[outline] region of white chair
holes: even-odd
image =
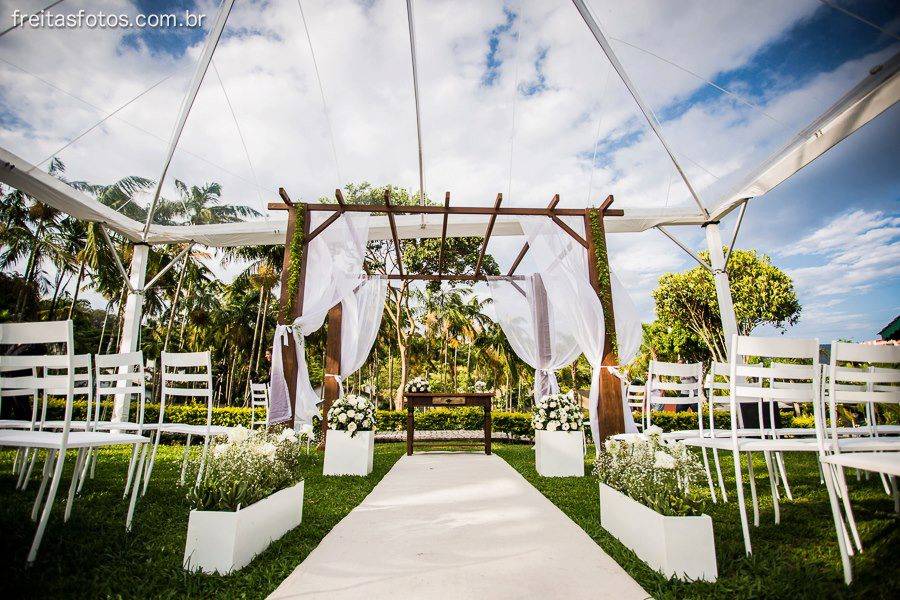
[[[251,421],[250,428],[253,429],[258,425],[262,425],[264,428],[269,426],[269,388],[268,384],[262,383],[250,383],[251,395],[251,400],[250,404],[251,412]],[[257,418],[257,409],[264,409],[264,418],[261,420]]]
[[[161,410],[158,423],[145,423],[146,383],[143,354],[141,350],[136,352],[102,355],[95,356],[96,401],[97,407],[104,406],[104,400],[111,399],[114,403],[120,396],[129,396],[129,410],[121,421],[97,420],[92,424],[95,431],[130,431],[141,433],[154,431],[162,421]],[[130,460],[124,494],[129,491],[133,478],[137,454],[135,450]],[[131,407],[136,399],[137,403],[134,413],[135,419],[131,421]],[[98,416],[106,412],[97,411]]]
[[[149,465],[145,475],[144,486],[145,492],[150,479],[161,434],[186,435],[186,441],[180,479],[180,484],[184,484],[192,436],[202,436],[204,441],[196,483],[201,481],[204,469],[210,438],[215,436],[226,435],[234,428],[212,425],[213,391],[210,352],[172,353],[163,352],[161,357],[160,378],[161,388],[160,417]],[[168,421],[164,417],[166,402],[175,399],[183,400],[187,398],[204,399],[206,404],[207,412],[205,425],[198,425]]]
[[[73,351],[73,330],[71,321],[34,323],[0,323],[0,346],[43,344],[62,344],[63,353],[56,355],[22,356],[0,355],[0,367],[13,367],[38,374],[15,377],[3,375],[4,369],[0,369],[0,389],[32,389],[40,393],[58,393],[62,390],[66,399],[62,431],[30,430],[0,430],[0,445],[20,449],[43,450],[47,451],[42,479],[31,514],[32,520],[39,522],[27,559],[29,564],[34,562],[46,527],[63,473],[67,449],[77,449],[75,468],[69,490],[64,520],[68,520],[71,513],[78,479],[77,474],[85,459],[85,452],[87,448],[116,445],[140,445],[150,441],[146,438],[133,434],[72,431],[71,427],[75,384],[75,371]],[[136,487],[132,494],[126,519],[126,529],[130,530],[137,496]],[[142,469],[146,451],[146,445],[138,469]]]
[[[627,407],[632,411],[636,410],[640,411],[641,415],[640,422],[634,422],[639,431],[644,430],[646,421],[649,417],[649,411],[646,399],[646,386],[642,384],[636,384],[629,382],[625,386],[625,395]]]
[[[863,550],[851,504],[844,471],[847,467],[881,474],[890,478],[890,487],[893,492],[896,512],[900,512],[900,498],[896,478],[900,476],[900,437],[892,435],[881,435],[874,417],[880,405],[893,406],[900,404],[900,347],[832,342],[828,371],[827,400],[823,399],[816,423],[816,433],[822,466],[829,471],[824,478],[828,493],[841,554],[846,584],[852,582],[852,570],[849,557],[854,553],[844,520],[846,516],[850,534],[858,549]],[[840,404],[863,405],[867,416],[873,417],[866,425],[859,428],[868,434],[849,437],[841,436],[842,428],[838,426],[838,408]],[[842,503],[844,515],[840,514]]]
[[[662,439],[675,441],[703,435],[703,427],[702,410],[705,399],[703,391],[703,363],[692,363],[686,364],[665,362],[650,360],[645,395],[648,409],[645,423],[647,427],[652,426],[652,414],[653,404],[691,404],[697,413],[698,421],[698,429],[673,431],[662,434]],[[674,392],[673,396],[651,396],[654,390],[665,392]]]

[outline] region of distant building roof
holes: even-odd
[[[898,315],[885,327],[879,332],[879,334],[882,340],[896,340],[900,339],[900,315]]]

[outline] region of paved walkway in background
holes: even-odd
[[[500,457],[472,453],[425,453],[402,457],[362,503],[347,515],[269,598],[303,598],[379,600],[484,599],[527,599],[648,598],[648,594],[611,558],[590,537]]]

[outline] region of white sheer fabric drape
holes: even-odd
[[[530,252],[535,262],[537,272],[541,275],[550,303],[555,311],[569,319],[573,325],[573,334],[579,347],[592,367],[592,374],[589,398],[589,409],[590,423],[593,439],[599,440],[599,427],[597,406],[599,395],[601,365],[605,335],[603,311],[598,296],[589,282],[586,251],[556,224],[546,217],[523,217],[520,222],[530,247]],[[571,220],[568,224],[583,231],[583,224]]]
[[[287,412],[281,404],[290,402],[287,396],[287,388],[280,365],[275,365],[276,354],[281,354],[281,348],[275,347],[283,343],[286,330],[290,330],[296,342],[298,363],[297,384],[297,394],[293,408],[296,429],[303,423],[310,423],[317,412],[316,404],[318,397],[311,384],[305,356],[305,337],[321,328],[329,309],[345,299],[357,306],[358,302],[354,297],[354,292],[365,287],[363,264],[370,220],[370,213],[344,213],[306,246],[307,262],[302,313],[288,328],[277,328],[273,348],[272,393],[270,406],[280,414]],[[312,231],[331,214],[316,211],[312,213],[310,227]]]
[[[350,297],[345,297],[342,302],[341,349],[341,362],[340,377],[344,380],[359,369],[365,362],[375,342],[383,316],[388,282],[386,278],[379,276],[373,276],[364,281]]]
[[[636,307],[630,296],[611,267],[610,276],[619,363],[624,366],[631,362],[639,350],[642,338],[642,323]],[[627,403],[627,399],[623,393],[623,409],[625,429],[625,433],[634,433],[638,432],[631,410]]]
[[[574,325],[567,312],[561,311],[547,300],[546,324],[541,316],[541,283],[538,276],[530,275],[525,280],[516,282],[499,279],[489,279],[488,284],[492,295],[497,321],[514,351],[522,360],[535,369],[534,394],[535,401],[546,395],[560,392],[554,371],[569,365],[581,352],[574,334]],[[546,342],[542,349],[541,340],[546,334]],[[544,334],[541,333],[541,327],[545,327]]]

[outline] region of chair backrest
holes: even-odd
[[[63,347],[61,354],[27,355],[4,355],[0,352],[0,392],[19,390],[30,390],[35,399],[39,393],[45,397],[42,412],[46,411],[47,394],[52,393],[60,393],[66,396],[62,445],[64,450],[68,437],[72,415],[75,381],[73,326],[71,321],[12,323],[0,323],[0,347],[29,345],[59,344]],[[3,375],[17,371],[31,374],[21,375]],[[36,418],[36,409],[32,418],[32,426]]]
[[[894,405],[900,404],[900,346],[859,344],[843,342],[832,342],[831,355],[827,373],[828,417],[833,437],[837,436],[837,404],[865,405],[867,419],[872,426],[877,425],[875,406],[879,404]]]
[[[142,350],[138,352],[95,355],[96,381],[96,398],[98,409],[103,401],[122,395],[137,396],[138,402],[136,423],[143,425],[146,397],[144,364]],[[128,421],[128,414],[122,416],[124,421]],[[99,421],[99,409],[97,419]]]
[[[645,394],[648,407],[646,425],[650,425],[651,404],[655,403],[678,404],[694,404],[699,417],[702,413],[702,404],[704,399],[703,388],[703,363],[674,363],[651,360],[649,364]],[[654,396],[653,392],[658,391],[674,393],[666,396]],[[702,430],[702,421],[700,426]]]
[[[160,376],[161,386],[160,423],[164,422],[164,410],[167,399],[172,398],[202,398],[206,400],[207,408],[206,426],[211,426],[213,397],[212,388],[212,373],[210,352],[206,351],[189,353],[174,353],[162,352],[161,357]]]
[[[731,402],[732,420],[736,418],[737,404],[750,401],[770,402],[769,410],[774,410],[774,403],[785,402],[800,404],[809,402],[816,413],[820,394],[819,344],[817,339],[797,339],[781,337],[763,337],[733,335],[731,343],[732,350],[729,363],[729,376],[730,396],[740,400]],[[802,360],[804,363],[785,363],[782,359]],[[762,404],[759,404],[760,427],[762,428]]]
[[[85,420],[89,422],[95,419],[94,390],[94,375],[92,367],[90,354],[77,354],[72,357],[72,365],[74,370],[73,381],[74,387],[72,391],[75,399],[84,398],[86,402]],[[66,371],[66,366],[47,365],[46,372],[50,375],[64,375]],[[63,396],[67,393],[64,386],[56,388],[47,387],[44,391],[45,395],[52,396]],[[47,416],[43,413],[42,420]],[[46,412],[46,403],[44,408]]]
[[[269,388],[268,384],[262,383],[250,383],[251,397],[251,428],[258,424],[268,425],[269,397]],[[265,408],[265,416],[263,420],[256,419],[256,412],[258,408]]]

